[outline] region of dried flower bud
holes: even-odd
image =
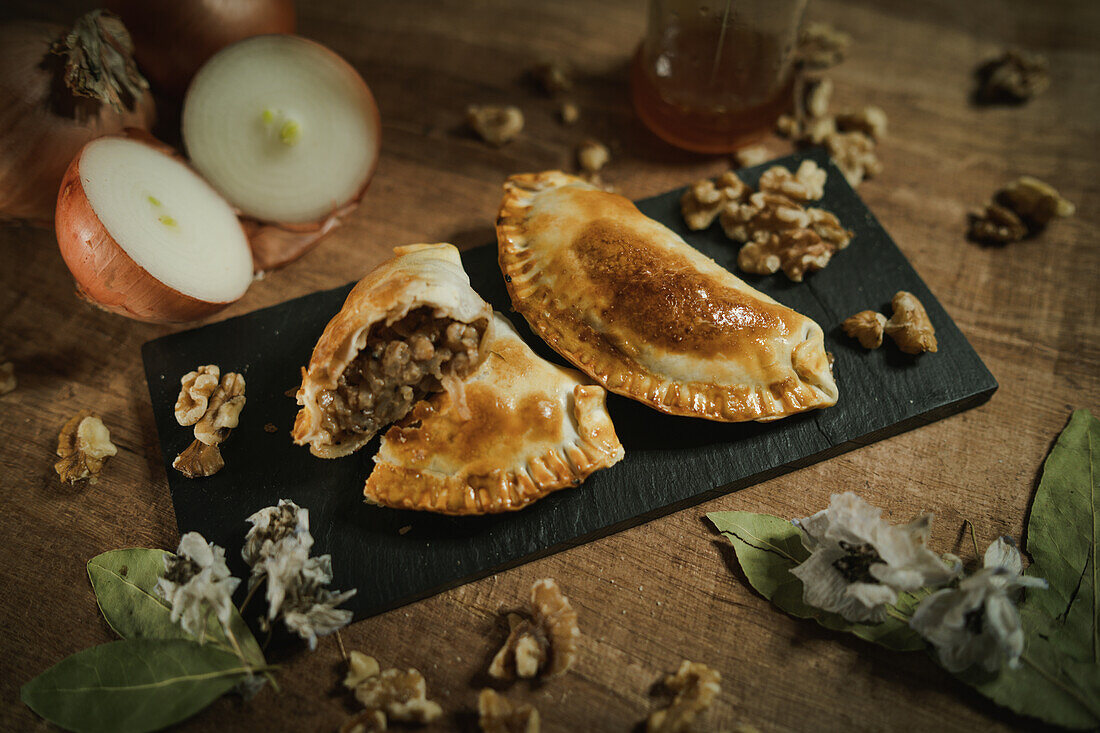
[[[524,117],[521,111],[515,106],[468,106],[467,111],[467,121],[470,126],[485,142],[498,147],[503,145],[515,138],[522,130],[524,126]]]

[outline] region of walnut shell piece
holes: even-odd
[[[843,330],[849,337],[858,339],[864,349],[876,349],[882,345],[887,321],[886,317],[880,313],[869,310],[864,310],[846,319],[842,323]]]
[[[714,179],[701,179],[690,185],[681,196],[681,213],[689,229],[696,231],[707,229],[727,204],[740,201],[743,197],[751,193],[751,189],[731,170]]]
[[[925,309],[918,299],[912,293],[905,291],[898,291],[892,299],[893,314],[885,326],[885,331],[896,343],[902,352],[915,355],[925,352],[937,352],[937,344],[934,329]]]
[[[483,733],[540,733],[540,718],[537,709],[528,704],[515,704],[489,687],[479,693],[478,702],[479,726]]]
[[[245,379],[239,374],[232,371],[223,375],[219,384],[210,397],[207,409],[202,417],[194,426],[195,438],[209,445],[213,445],[223,442],[228,436],[231,429],[237,427],[240,414],[245,404]]]
[[[665,688],[676,694],[669,707],[656,711],[649,716],[646,725],[646,733],[679,733],[689,730],[697,715],[710,706],[721,690],[721,675],[705,665],[684,660],[676,674],[667,676],[664,681]]]
[[[15,376],[14,365],[12,361],[4,361],[0,356],[0,395],[8,394],[16,388],[17,384],[17,380]]]
[[[184,375],[181,379],[181,389],[174,408],[174,413],[178,423],[182,426],[190,426],[198,422],[206,412],[210,397],[219,385],[220,375],[220,368],[216,365],[204,365]]]
[[[172,466],[189,478],[198,478],[212,476],[225,466],[218,444],[208,444],[196,439],[181,453],[174,459]]]
[[[488,672],[494,679],[532,678],[537,676],[552,677],[564,674],[574,663],[577,652],[577,643],[580,635],[576,614],[553,579],[543,579],[533,583],[528,607],[530,619],[513,613],[509,615],[510,633],[505,643],[492,660]]]
[[[467,121],[470,126],[485,142],[498,147],[502,146],[516,137],[522,130],[524,126],[524,117],[520,109],[514,106],[480,106],[472,105],[467,108]]]
[[[87,479],[90,485],[96,483],[106,459],[117,454],[117,447],[111,443],[109,431],[98,416],[87,410],[83,410],[68,420],[61,429],[58,439],[57,455],[61,458],[53,466],[63,482],[73,484],[79,480]]]

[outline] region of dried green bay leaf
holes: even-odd
[[[207,706],[248,675],[238,658],[211,645],[201,645],[186,639],[125,639],[84,650],[67,658],[23,686],[21,700],[43,718],[65,729],[85,733],[138,733],[160,729],[188,718]]]
[[[1024,574],[1046,578],[1050,589],[1029,591],[1020,606],[1021,620],[1028,641],[1019,668],[992,675],[973,669],[958,676],[992,700],[1019,713],[1069,728],[1088,729],[1100,727],[1100,604],[1098,600],[1100,514],[1100,422],[1087,410],[1076,410],[1048,457],[1031,509],[1026,548],[1034,561]]]
[[[840,616],[803,603],[803,589],[801,581],[789,571],[807,559],[810,553],[802,544],[799,531],[790,521],[770,515],[739,511],[708,513],[707,517],[733,545],[739,564],[754,589],[782,610],[796,617],[813,619],[826,628],[853,634],[865,640],[899,651],[923,650],[926,644],[904,621],[890,616],[882,624],[852,623]],[[923,591],[919,594],[899,593],[898,609],[907,616],[911,616],[918,602],[928,593]]]
[[[155,586],[164,569],[164,558],[172,554],[158,549],[131,548],[105,552],[91,559],[86,568],[100,608],[108,624],[124,639],[150,638],[155,639],[195,639],[170,618],[170,606],[155,593]],[[230,621],[230,628],[246,659],[259,668],[266,664],[264,656],[257,642],[238,612],[234,608]],[[224,651],[233,652],[233,648],[214,614],[209,614],[204,642],[215,646]]]

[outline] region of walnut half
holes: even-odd
[[[540,733],[540,718],[537,709],[528,704],[516,705],[490,688],[485,688],[480,692],[478,701],[479,726],[483,733]]]
[[[720,692],[721,675],[705,665],[684,660],[675,675],[665,677],[664,686],[676,695],[669,707],[656,711],[649,716],[646,726],[647,733],[678,733],[689,730],[692,723],[699,713],[708,708]]]
[[[732,170],[720,175],[717,180],[701,179],[690,185],[681,196],[681,213],[689,229],[696,231],[707,229],[727,204],[739,201],[752,191]]]
[[[377,660],[354,650],[349,656],[349,670],[343,685],[354,690],[355,698],[364,705],[365,711],[345,723],[340,730],[349,732],[359,730],[358,725],[363,731],[386,730],[387,721],[422,724],[431,722],[442,716],[442,707],[426,698],[426,683],[422,675],[415,669],[404,671],[393,669],[381,670]]]
[[[231,372],[221,375],[218,365],[206,365],[186,374],[181,380],[182,388],[175,407],[176,420],[182,425],[193,425],[194,441],[174,459],[172,466],[189,478],[207,477],[216,473],[225,466],[218,445],[226,440],[231,430],[238,426],[240,414],[245,404],[245,380],[239,373]]]
[[[89,411],[84,410],[68,420],[61,429],[58,440],[57,454],[60,458],[54,466],[62,481],[72,484],[79,480],[88,479],[90,484],[95,484],[107,458],[117,454],[117,448],[111,443],[109,431],[98,416]]]
[[[490,676],[497,679],[532,678],[537,676],[554,677],[565,673],[572,665],[576,657],[577,641],[580,635],[576,613],[553,579],[542,579],[533,584],[529,602],[530,619],[514,614],[509,614],[510,633],[504,645],[493,658],[488,671]]]
[[[194,434],[196,439],[208,445],[215,445],[224,441],[228,436],[230,430],[238,426],[239,416],[245,404],[245,379],[239,374],[232,371],[222,376],[220,383],[211,396],[208,407],[201,418],[194,426]]]
[[[937,352],[937,343],[933,327],[925,309],[918,299],[912,293],[905,291],[898,291],[892,299],[893,314],[885,326],[885,331],[896,343],[901,351],[914,355],[926,352]]]
[[[194,371],[188,373],[181,378],[181,390],[175,405],[174,413],[178,423],[182,426],[190,426],[198,422],[206,412],[210,397],[219,385],[220,371],[218,365],[207,365],[199,367]]]
[[[804,160],[794,174],[782,166],[774,166],[765,171],[760,178],[758,187],[761,192],[781,194],[794,201],[801,202],[821,199],[824,194],[824,186],[828,174],[812,160]]]
[[[856,338],[865,349],[876,349],[882,345],[887,321],[885,316],[875,311],[865,310],[851,316],[843,321],[842,328],[849,337]]]

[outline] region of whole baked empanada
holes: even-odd
[[[497,225],[500,263],[513,304],[551,347],[609,389],[669,414],[700,417],[720,421],[770,420],[835,404],[838,394],[824,346],[822,330],[815,322],[755,290],[691,246],[671,230],[642,214],[629,200],[557,171],[512,176],[507,181]]]
[[[625,455],[605,406],[605,389],[589,382],[576,371],[556,366],[540,358],[525,344],[506,319],[497,313],[484,349],[487,354],[480,368],[463,382],[464,391],[443,392],[417,404],[403,422],[387,430],[364,490],[368,502],[397,508],[424,510],[454,515],[493,513],[520,509],[558,489],[578,485],[594,471],[615,464]]]
[[[312,454],[331,459],[349,454],[367,443],[380,429],[407,414],[414,404],[432,391],[455,388],[457,382],[474,371],[484,357],[483,342],[491,322],[492,308],[471,288],[456,247],[443,243],[410,245],[395,248],[395,257],[376,268],[354,287],[338,314],[329,322],[316,345],[296,397],[301,408],[291,434],[297,444],[309,444]]]

